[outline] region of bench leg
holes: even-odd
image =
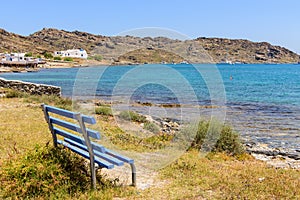
[[[136,169],[134,164],[132,164],[134,163],[130,164],[132,172],[132,186],[136,186]]]
[[[92,184],[92,188],[95,189],[96,189],[96,171],[94,163],[90,162],[91,177]]]

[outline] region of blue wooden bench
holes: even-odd
[[[100,132],[86,128],[86,124],[96,124],[95,118],[77,113],[42,104],[42,108],[44,113],[45,118],[47,122],[53,138],[53,142],[55,147],[59,144],[64,146],[83,157],[90,160],[90,166],[92,185],[95,190],[96,186],[96,173],[97,169],[102,168],[112,169],[115,165],[120,167],[126,163],[130,164],[132,172],[132,185],[136,187],[136,171],[133,159],[128,158],[108,149],[103,146],[91,141],[90,137],[96,139],[100,139]],[[73,119],[74,123],[65,120],[63,119]]]

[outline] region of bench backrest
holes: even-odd
[[[50,106],[48,105],[42,104],[42,108],[47,122],[53,138],[54,147],[55,146],[62,141],[57,139],[57,135],[59,135],[74,141],[82,144],[86,146],[88,150],[90,155],[90,159],[94,159],[93,147],[89,137],[95,138],[96,139],[100,139],[100,132],[96,131],[86,128],[85,123],[90,124],[96,124],[96,121],[94,117],[92,117],[69,111]],[[60,118],[56,117],[52,115],[54,114],[65,117],[67,119],[74,119],[77,123],[77,124],[69,122]],[[80,137],[67,130],[69,130],[83,135],[84,140]]]

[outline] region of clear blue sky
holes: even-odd
[[[121,0],[77,0],[43,1],[17,0],[11,1],[5,0],[0,3],[1,10],[0,15],[0,27],[8,31],[17,33],[23,35],[28,35],[45,27],[51,27],[70,31],[77,30],[84,31],[96,34],[111,36],[130,29],[146,27],[161,27],[175,30],[186,35],[191,38],[196,38],[201,36],[208,37],[223,37],[237,39],[248,39],[254,41],[266,41],[276,45],[284,46],[300,54],[300,0],[208,0],[204,1],[200,0]]]

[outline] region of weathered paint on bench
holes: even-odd
[[[96,170],[99,168],[104,168],[111,169],[115,166],[121,166],[125,163],[130,164],[132,172],[132,185],[135,186],[136,184],[136,171],[134,163],[134,160],[126,157],[106,148],[103,146],[91,141],[90,137],[97,139],[100,139],[100,132],[86,128],[85,123],[90,124],[96,124],[96,121],[94,117],[92,117],[69,111],[54,107],[48,105],[42,104],[42,108],[44,113],[45,118],[47,122],[52,135],[53,141],[55,147],[59,144],[64,146],[83,157],[90,160],[90,165],[92,184],[93,188],[96,188]],[[71,123],[59,118],[52,116],[52,114],[56,114],[58,116],[62,116],[67,118],[74,119],[78,124]],[[83,135],[83,137],[81,137],[65,130],[62,130],[60,127],[79,133]],[[57,138],[57,134],[64,138],[61,140]],[[94,164],[96,163],[98,167]]]

